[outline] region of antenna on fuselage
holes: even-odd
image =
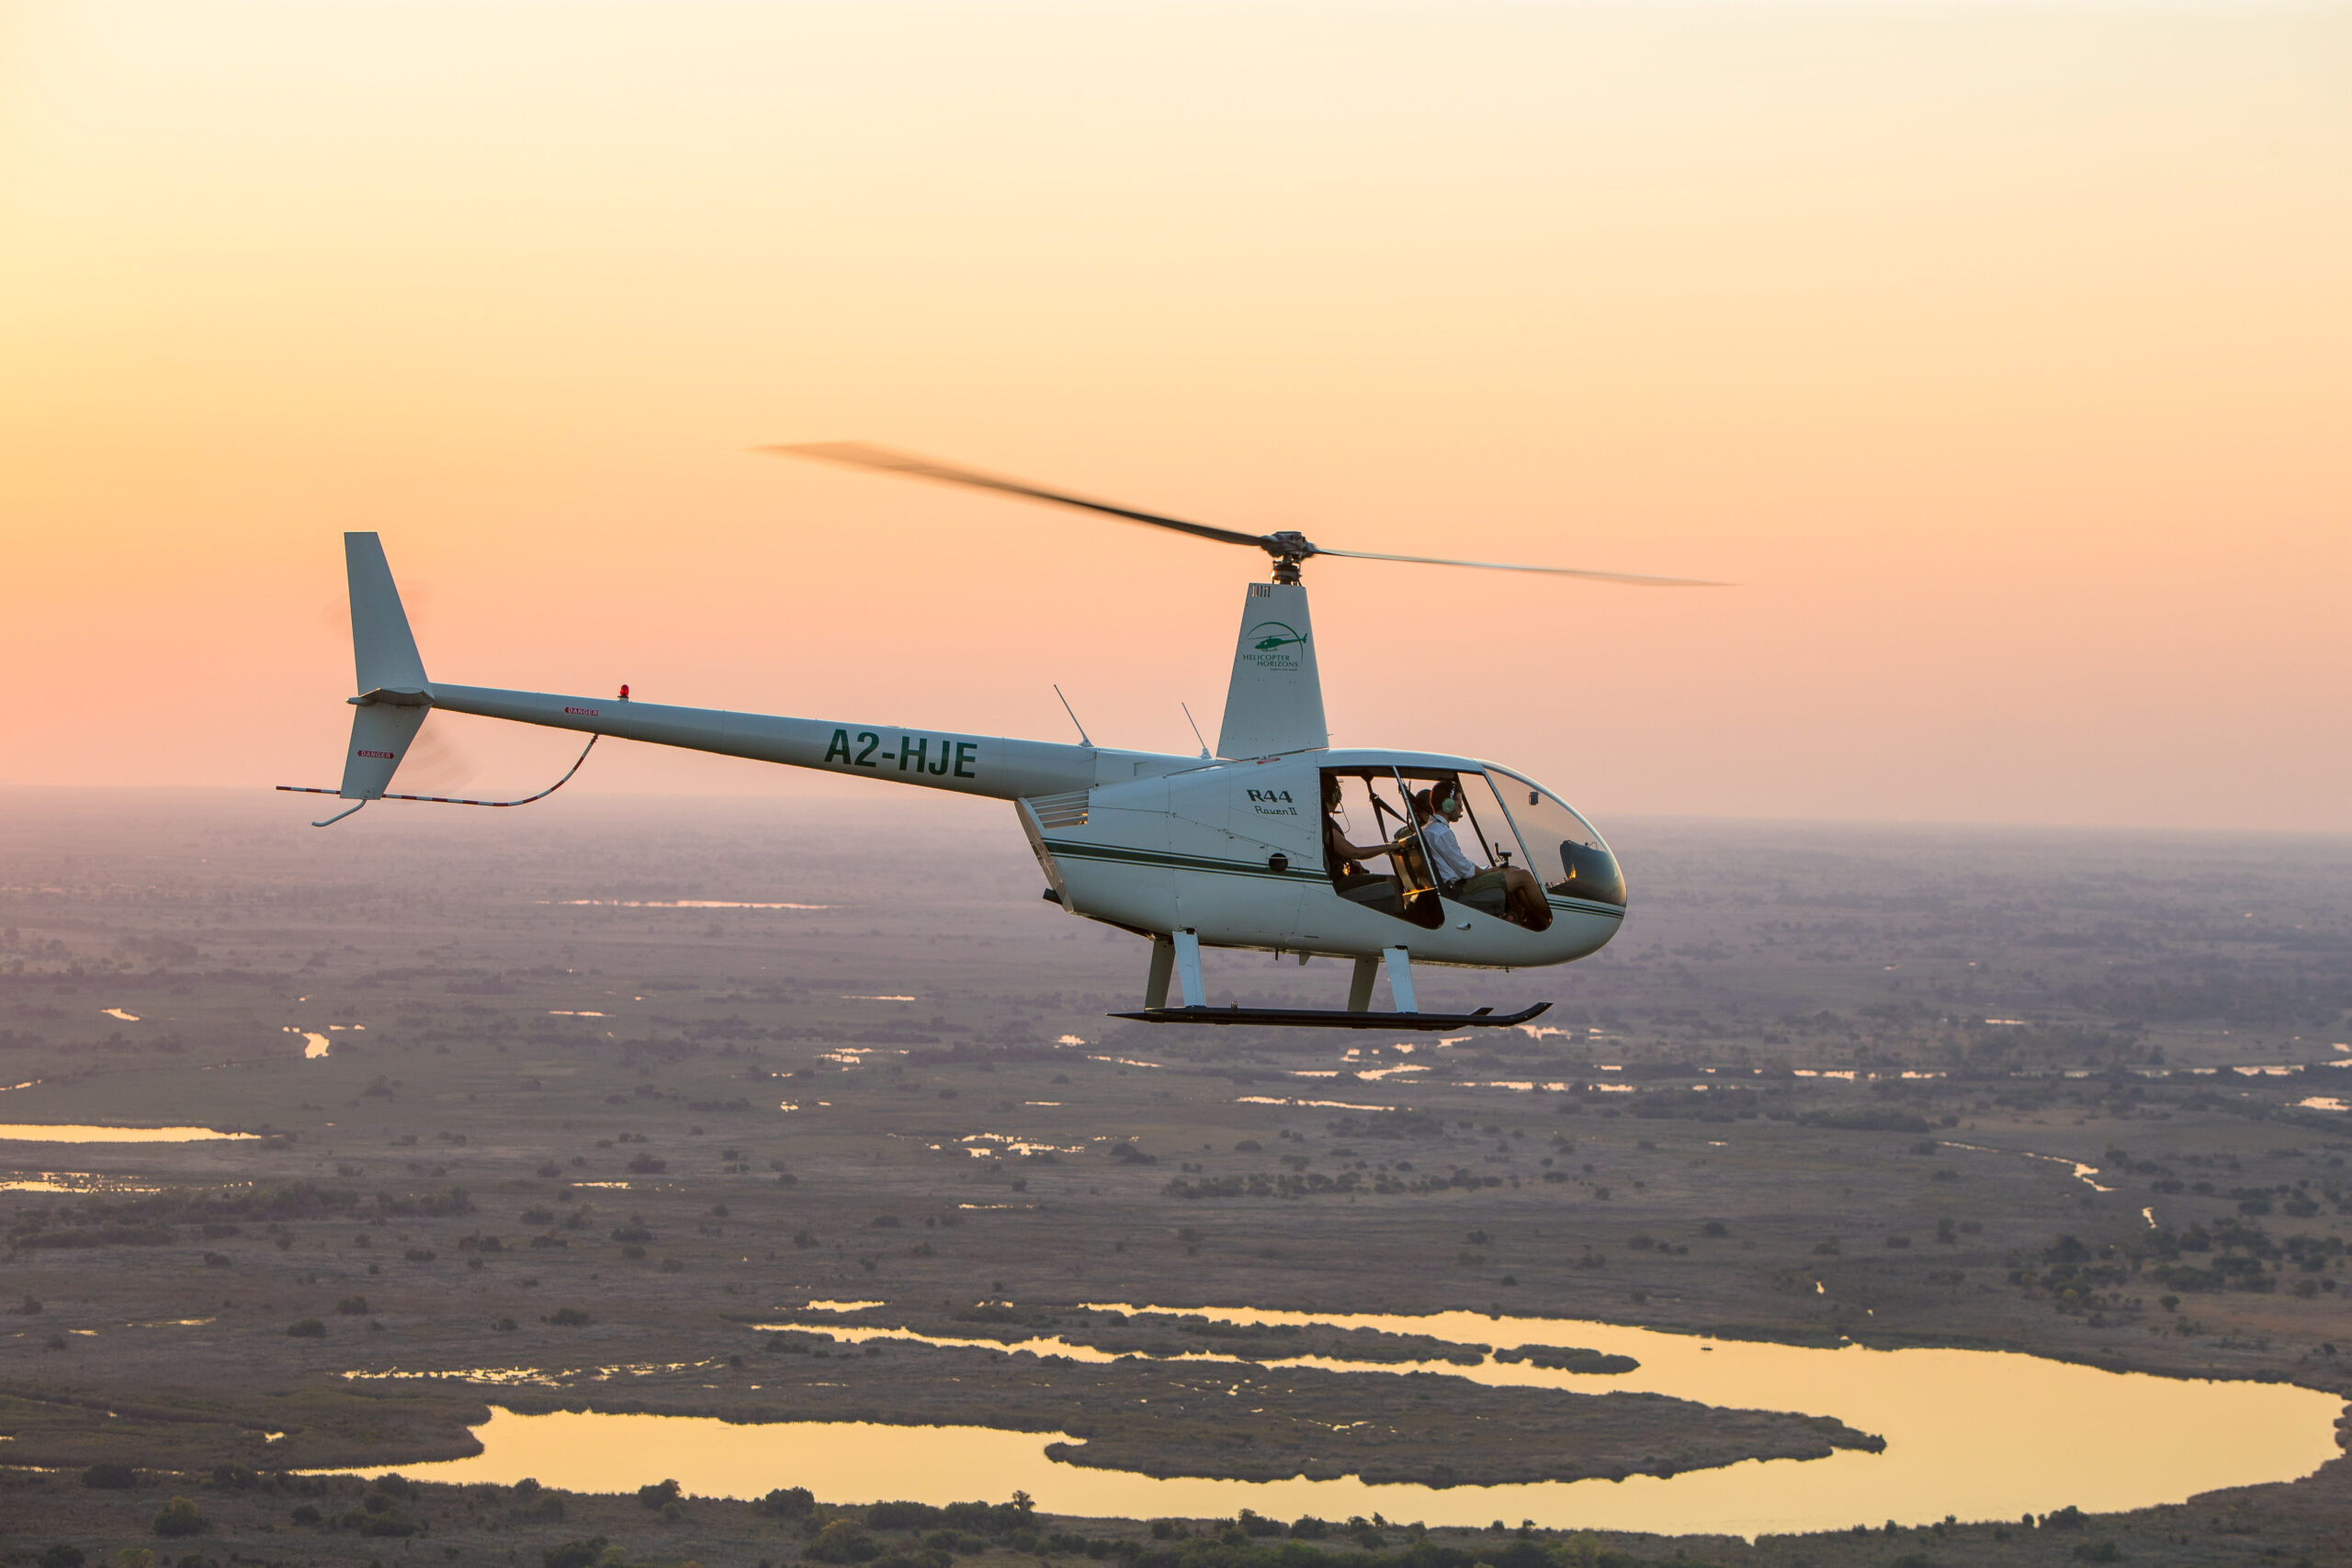
[[[1091,747],[1092,743],[1086,734],[1081,722],[1078,720],[1073,709],[1057,682],[1053,687],[1080,734],[1082,744]]]
[[[1200,759],[1204,761],[1212,760],[1212,752],[1201,734],[1196,722],[1190,714],[1189,705],[1180,701],[1180,705],[1201,746]]]

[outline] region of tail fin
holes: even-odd
[[[427,679],[378,534],[345,533],[346,562],[358,696],[340,797],[364,801],[381,797],[430,707]]]
[[[351,624],[353,631],[357,691],[363,694],[382,690],[403,694],[422,694],[426,684],[425,673],[379,536],[370,532],[345,534]]]

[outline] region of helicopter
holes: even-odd
[[[344,535],[357,692],[348,754],[339,787],[277,786],[357,803],[313,826],[331,826],[379,799],[510,807],[547,797],[571,779],[601,737],[610,736],[1011,802],[1047,885],[1042,896],[1067,912],[1148,940],[1143,1008],[1109,1016],[1143,1022],[1449,1032],[1523,1024],[1551,1007],[1540,1001],[1515,1011],[1422,1012],[1416,1003],[1414,964],[1512,969],[1564,964],[1599,952],[1620,930],[1628,899],[1622,868],[1601,835],[1560,795],[1517,770],[1476,758],[1393,748],[1332,747],[1328,730],[1303,565],[1318,557],[1534,572],[1647,587],[1721,586],[1695,580],[1347,550],[1319,546],[1295,530],[1256,535],[1152,513],[878,446],[845,442],[763,446],[757,451],[1049,503],[1265,552],[1272,577],[1247,584],[1218,742],[1195,756],[1095,746],[1079,724],[1079,745],[922,728],[738,713],[605,698],[453,684],[427,677],[379,534]],[[514,801],[390,794],[390,786],[424,719],[435,708],[586,734],[588,745],[553,786]],[[1234,949],[1353,961],[1344,1010],[1207,1005],[1202,950]],[[1376,981],[1385,971],[1394,1011],[1371,1010]]]

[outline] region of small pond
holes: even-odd
[[[0,1141],[89,1144],[107,1143],[155,1143],[253,1139],[259,1134],[225,1132],[196,1126],[133,1127],[65,1124],[0,1123]]]

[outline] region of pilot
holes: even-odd
[[[1506,864],[1497,868],[1481,868],[1462,851],[1451,826],[1464,815],[1465,806],[1456,781],[1447,779],[1414,795],[1415,814],[1432,873],[1445,897],[1462,901],[1500,891],[1509,919],[1535,931],[1546,929],[1550,922],[1550,907],[1534,877],[1522,867]]]
[[[1366,872],[1361,861],[1398,853],[1396,845],[1383,843],[1368,846],[1357,846],[1348,842],[1335,817],[1344,805],[1340,781],[1334,776],[1326,781],[1324,803],[1323,845],[1325,863],[1336,882],[1343,886],[1374,874]]]

